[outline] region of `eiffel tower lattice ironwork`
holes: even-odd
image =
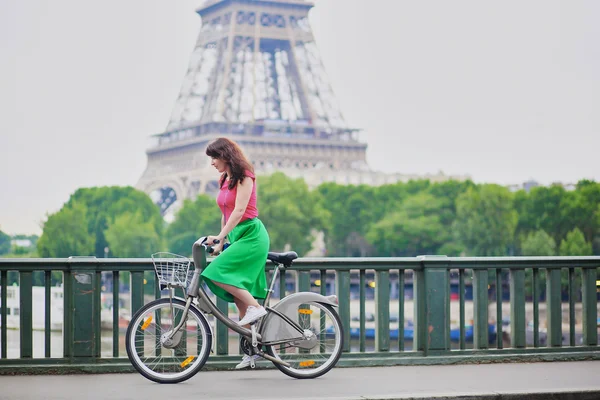
[[[301,0],[208,0],[197,11],[202,20],[201,30],[173,112],[165,132],[155,135],[156,145],[147,150],[148,164],[137,186],[153,197],[164,213],[177,199],[192,198],[201,193],[216,194],[218,177],[204,153],[207,143],[217,137],[226,135],[241,144],[259,175],[282,171],[292,177],[303,177],[312,187],[326,180],[352,184],[351,178],[367,170],[366,145],[358,140],[358,130],[347,127],[327,78],[308,20],[308,13],[314,4]]]

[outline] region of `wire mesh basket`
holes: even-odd
[[[191,260],[183,256],[166,252],[158,252],[151,255],[159,283],[163,287],[168,286],[186,288],[188,285],[191,278],[189,271]]]

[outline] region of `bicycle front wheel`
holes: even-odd
[[[128,356],[132,364],[144,377],[158,383],[177,383],[188,379],[198,372],[205,363],[210,353],[212,342],[211,332],[207,321],[203,314],[194,307],[190,307],[187,315],[183,315],[185,304],[182,300],[163,298],[149,303],[136,312],[132,318],[126,333],[126,348]],[[169,333],[184,319],[186,321],[178,332],[173,336]]]
[[[295,320],[303,330],[311,332],[312,339],[305,341],[298,341],[277,345],[267,346],[267,353],[288,363],[290,367],[273,362],[275,366],[286,375],[300,379],[316,378],[326,373],[334,367],[340,358],[343,347],[343,330],[340,318],[332,306],[315,302],[302,303],[298,308],[298,316]]]

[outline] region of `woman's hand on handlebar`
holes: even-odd
[[[213,250],[212,255],[217,255],[222,251],[224,243],[224,238],[221,238],[217,236],[208,236],[206,240],[206,243],[211,246],[212,246]]]

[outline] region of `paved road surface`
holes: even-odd
[[[200,400],[204,399],[233,400],[243,399],[248,400],[306,400],[311,399],[334,400],[429,398],[443,395],[447,396],[522,393],[546,393],[572,391],[598,391],[598,397],[585,397],[589,399],[600,398],[600,361],[577,362],[515,363],[472,365],[379,367],[375,368],[337,368],[320,378],[312,380],[298,380],[288,377],[277,370],[211,371],[201,371],[188,381],[174,385],[162,385],[154,383],[137,374],[108,374],[52,376],[0,376],[0,400],[60,400],[64,399],[101,400],[145,400],[152,399],[175,400]]]

